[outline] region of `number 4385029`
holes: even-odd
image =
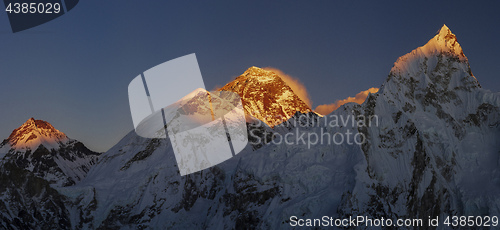
[[[27,14],[50,14],[54,13],[56,14],[60,13],[61,9],[61,7],[60,3],[9,3],[6,8],[6,12],[10,14],[14,13],[15,14],[20,14],[18,13]]]
[[[458,226],[463,227],[467,226],[472,227],[482,227],[487,226],[485,227],[493,226],[495,227],[499,225],[499,218],[496,216],[449,216],[444,220],[444,225],[449,226],[457,227]]]

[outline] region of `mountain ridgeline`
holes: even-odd
[[[315,114],[279,76],[272,72],[253,67],[220,89],[240,94],[246,115],[253,119],[259,119],[267,125],[262,130],[284,136],[290,133],[342,133],[363,134],[367,139],[360,145],[343,143],[339,144],[281,143],[263,144],[257,148],[250,144],[233,158],[211,168],[184,176],[180,176],[170,140],[141,138],[133,130],[111,149],[102,154],[92,152],[79,142],[71,139],[45,122],[30,119],[0,145],[0,180],[4,186],[0,187],[0,228],[13,229],[290,229],[290,216],[305,218],[320,218],[325,215],[337,218],[360,215],[372,218],[426,218],[439,216],[441,221],[447,216],[456,215],[471,216],[500,215],[500,98],[500,93],[493,93],[482,88],[472,71],[456,36],[445,25],[426,44],[397,59],[377,94],[369,94],[364,104],[347,103],[325,117],[313,116],[316,125],[279,128],[275,126],[284,120],[296,120],[302,114]],[[375,114],[379,120],[372,126],[345,125],[332,127],[325,120],[332,116],[373,118]],[[436,229],[448,229],[442,224]]]
[[[69,138],[62,132],[56,129],[48,122],[31,118],[22,125],[13,131],[10,136],[0,144],[0,181],[1,185],[0,190],[0,228],[5,229],[55,229],[60,228],[67,229],[71,228],[69,210],[65,203],[66,198],[56,189],[73,185],[82,180],[97,161],[100,154],[89,150],[83,143]]]

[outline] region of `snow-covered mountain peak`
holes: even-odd
[[[306,113],[312,112],[308,105],[297,96],[289,86],[276,73],[253,66],[248,69],[240,76],[220,89],[222,91],[229,91],[237,93],[241,98],[243,105],[246,114],[254,117],[264,122],[268,125],[272,127],[289,119],[297,112]]]
[[[437,35],[427,43],[424,47],[431,51],[432,49],[438,50],[442,52],[449,52],[453,54],[458,56],[459,58],[464,59],[466,58],[460,45],[457,41],[456,37],[446,25],[443,25],[443,26],[439,31]]]
[[[30,171],[33,175],[44,179],[52,186],[59,187],[72,185],[84,178],[92,165],[96,163],[100,154],[89,150],[83,143],[69,138],[62,132],[53,127],[50,123],[42,120],[37,120],[30,118],[22,125],[11,133],[11,135],[0,144],[0,168],[7,164],[25,170]]]
[[[206,90],[201,88],[197,88],[190,93],[185,96],[176,102],[176,105],[181,104],[181,103],[189,100],[196,97],[200,97],[205,95],[205,96],[209,94],[210,93]]]
[[[344,213],[363,215],[384,216],[391,215],[395,217],[407,216],[412,217],[434,215],[438,216],[459,215],[484,215],[481,213],[499,213],[498,183],[490,187],[499,178],[498,167],[498,156],[500,94],[481,89],[455,36],[448,27],[443,26],[439,32],[426,44],[399,58],[379,92],[369,96],[362,106],[365,115],[377,115],[380,120],[379,125],[367,128],[357,128],[371,139],[361,148],[366,157],[366,168],[357,175],[357,184],[352,193],[352,197],[345,203],[348,208]],[[366,188],[373,188],[369,192]],[[445,227],[436,229],[449,229]]]
[[[428,100],[435,98],[441,103],[455,101],[452,103],[462,103],[467,98],[460,98],[466,94],[459,94],[458,91],[470,91],[481,88],[479,83],[473,74],[467,59],[456,37],[445,24],[433,38],[428,41],[425,45],[414,50],[409,53],[402,56],[396,61],[386,81],[379,92],[382,92],[388,95],[393,95],[393,100],[402,101],[409,99],[410,105],[414,99],[421,99]]]
[[[422,67],[420,66],[411,65],[411,63],[414,63],[419,60],[428,59],[435,56],[444,55],[454,58],[458,59],[459,62],[463,62],[468,64],[467,58],[464,54],[462,48],[458,42],[456,35],[452,33],[450,29],[445,25],[443,26],[432,39],[429,40],[424,46],[420,47],[401,57],[397,60],[392,69],[391,72],[396,74],[398,73],[416,70]]]
[[[241,106],[241,100],[237,93],[222,91],[209,91],[199,88],[193,91],[175,103],[163,108],[165,120],[168,127],[177,127],[170,129],[179,132],[202,126],[222,117],[224,118],[226,122],[239,122],[238,118],[243,114]],[[160,130],[160,135],[162,135]]]
[[[451,35],[455,36],[454,35],[449,28],[449,27],[446,26],[446,24],[443,24],[443,25],[439,31],[438,30],[437,35],[441,36],[439,37],[444,37],[451,34]]]
[[[258,67],[252,66],[244,72],[242,76],[245,76],[252,77],[262,82],[273,81],[278,81],[282,79],[278,76],[278,75],[271,71],[265,70]]]
[[[14,149],[18,151],[24,151],[29,149],[34,151],[41,145],[48,149],[58,149],[60,145],[68,142],[69,138],[62,132],[56,129],[49,123],[45,121],[41,120],[35,120],[34,118],[30,118],[22,125],[18,128],[14,130],[11,134],[2,144],[4,146],[9,145],[11,149]]]

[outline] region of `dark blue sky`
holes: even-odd
[[[372,87],[380,87],[397,58],[426,43],[444,23],[455,33],[469,61],[473,72],[483,87],[496,92],[500,91],[499,65],[500,59],[499,4],[492,1],[474,5],[469,1],[416,2],[412,3],[377,1],[327,1],[299,2],[279,1],[271,3],[266,1],[226,1],[181,2],[163,1],[89,1],[83,0],[68,14],[48,23],[16,34],[11,33],[6,13],[2,11],[0,15],[0,83],[0,139],[7,138],[11,131],[31,117],[48,121],[72,138],[82,141],[93,150],[106,151],[133,128],[128,102],[127,89],[129,82],[140,73],[160,63],[195,52],[208,90],[223,85],[252,66],[277,68],[301,80],[308,89],[314,107],[347,97]]]

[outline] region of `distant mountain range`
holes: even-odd
[[[240,76],[220,89],[240,94],[248,121],[248,126],[253,135],[272,143],[250,144],[235,157],[209,169],[181,177],[169,139],[148,139],[139,137],[133,130],[108,151],[101,154],[90,151],[80,142],[71,139],[48,123],[40,120],[30,119],[0,144],[0,228],[12,229],[291,229],[290,217],[309,218],[320,218],[325,215],[337,218],[360,215],[372,218],[424,218],[439,216],[441,220],[450,215],[479,216],[500,215],[500,94],[483,89],[471,71],[468,61],[455,35],[444,25],[426,44],[399,58],[377,93],[369,94],[364,104],[349,103],[343,105],[329,115],[319,116],[310,109],[276,73],[252,66]],[[324,144],[273,142],[279,136],[294,134],[328,133],[330,136],[346,132],[363,135],[367,139],[361,144]],[[358,126],[353,123],[337,126],[328,125],[331,117],[368,117],[375,125]],[[437,229],[448,229],[444,224]],[[265,124],[254,125],[259,120]]]

